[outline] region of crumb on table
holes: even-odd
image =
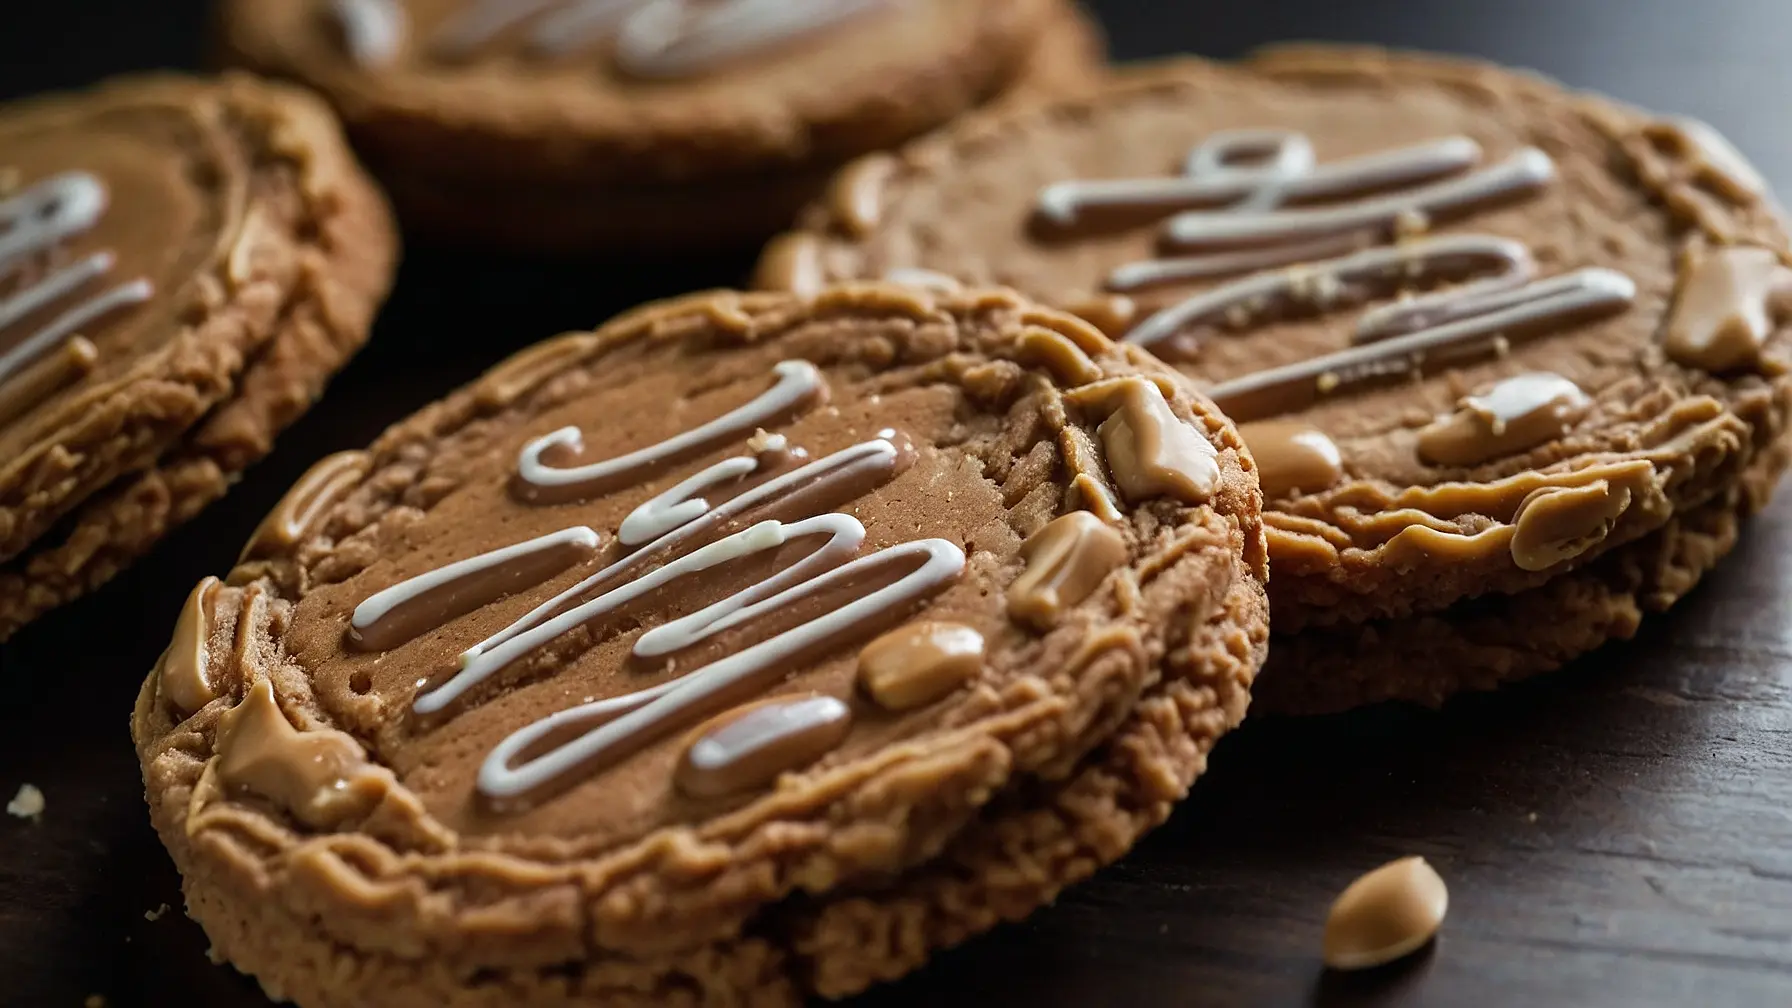
[[[45,808],[45,799],[41,790],[33,784],[26,783],[21,785],[16,795],[6,806],[7,813],[15,817],[35,820],[40,818]]]

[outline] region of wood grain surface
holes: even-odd
[[[1785,1006],[1792,995],[1792,496],[1754,522],[1734,556],[1673,614],[1563,672],[1434,713],[1390,708],[1323,720],[1251,723],[1223,743],[1191,800],[1131,856],[1034,917],[948,954],[914,977],[861,998],[855,1005],[1392,1005]],[[563,329],[588,326],[640,300],[742,279],[752,253],[671,264],[544,263],[416,246],[371,346],[230,497],[96,596],[48,617],[0,649],[0,801],[31,781],[48,796],[41,823],[0,818],[0,1006],[74,1007],[99,994],[107,1005],[266,1006],[254,983],[207,960],[204,934],[180,913],[178,880],[148,825],[126,723],[138,683],[164,645],[184,593],[201,575],[224,570],[261,515],[313,458],[366,442],[385,425],[464,381],[506,351]],[[1643,105],[1701,116],[1722,127],[1784,192],[1792,192],[1792,3],[1787,0],[1117,0],[1097,4],[1121,58],[1187,51],[1226,56],[1278,38],[1327,38],[1467,52],[1525,66]],[[199,0],[4,0],[0,12],[0,99],[88,82],[121,70],[201,65],[207,13]],[[1424,853],[1451,883],[1452,909],[1441,941],[1416,961],[1367,975],[1325,975],[1317,957],[1326,905],[1356,873],[1403,853]]]

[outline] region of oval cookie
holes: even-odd
[[[1079,809],[1125,842],[1015,883],[1010,899],[1041,902],[1163,818],[1216,736],[1239,719],[1267,632],[1259,494],[1237,431],[1147,354],[1113,343],[1083,322],[1000,292],[930,293],[871,283],[816,296],[709,294],[653,306],[523,356],[385,435],[368,450],[365,474],[290,544],[261,550],[304,571],[209,588],[211,611],[238,615],[211,630],[210,679],[232,693],[197,710],[165,670],[147,682],[134,723],[158,826],[190,883],[221,898],[196,903],[231,960],[278,986],[318,1000],[375,997],[390,933],[455,934],[456,961],[528,986],[548,960],[595,978],[585,1003],[599,1003],[604,976],[673,976],[695,955],[756,957],[790,991],[846,985],[813,979],[806,940],[768,923],[799,890],[807,914],[836,887],[956,874],[944,858],[990,858],[984,815],[1052,816],[1053,794],[1114,795],[1119,774],[1145,797],[1118,805],[1083,800]],[[300,890],[226,886],[244,866],[229,850],[243,831],[282,837],[256,859],[317,857]],[[294,941],[349,948],[369,966],[337,981],[289,968]],[[489,929],[490,902],[536,909],[526,948]],[[407,895],[367,916],[366,888],[402,862]],[[926,949],[865,949],[907,969]],[[421,996],[452,997],[434,976],[402,982]],[[308,919],[300,937],[241,922]],[[584,890],[579,915],[554,911],[572,885]],[[1103,744],[1137,736],[1116,768]],[[831,917],[802,927],[834,935]]]
[[[46,609],[96,587],[224,491],[243,468],[267,452],[276,433],[299,416],[364,339],[389,280],[397,245],[383,202],[352,160],[333,117],[313,97],[241,77],[204,80],[165,76],[121,79],[84,92],[0,105],[0,491],[0,639]]]
[[[820,203],[771,251],[806,268],[790,285],[862,277],[1005,284],[1083,312],[1106,331],[1173,363],[1243,426],[1267,490],[1276,628],[1285,635],[1322,627],[1372,643],[1397,632],[1389,621],[1445,613],[1478,597],[1524,593],[1660,530],[1675,514],[1771,481],[1785,455],[1771,444],[1785,428],[1787,329],[1792,293],[1784,230],[1773,200],[1742,156],[1708,125],[1647,115],[1484,64],[1357,49],[1297,46],[1231,66],[1187,61],[1132,70],[1090,95],[973,119],[908,147],[884,182],[876,229],[849,228]],[[1364,659],[1362,700],[1435,691],[1378,688],[1425,675]],[[1481,679],[1510,677],[1510,668],[1485,668]]]

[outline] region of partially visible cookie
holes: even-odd
[[[120,79],[90,91],[0,106],[0,496],[0,636],[103,582],[227,489],[238,473],[269,450],[275,434],[307,408],[329,378],[364,341],[390,278],[397,244],[384,203],[347,152],[334,117],[315,98],[241,77],[207,80],[163,76]]]
[[[1255,471],[1233,427],[1149,355],[1111,342],[1082,321],[999,291],[931,293],[871,283],[813,296],[705,294],[642,309],[598,330],[541,343],[387,433],[369,450],[322,459],[265,521],[229,577],[196,586],[132,720],[155,822],[187,881],[190,905],[224,955],[300,1005],[613,1004],[668,996],[783,1004],[808,988],[837,993],[914,967],[933,949],[1025,912],[1124,850],[1186,791],[1214,740],[1240,719],[1267,637],[1266,565]],[[848,933],[927,915],[922,933],[847,943]],[[971,864],[987,867],[987,887],[955,881]]]
[[[1617,613],[1654,590],[1641,581],[1601,602],[1545,610],[1555,626],[1513,625],[1513,637],[1555,642],[1514,663],[1488,636],[1499,597],[1525,598],[1717,501],[1744,515],[1762,501],[1785,465],[1787,417],[1792,410],[1792,263],[1781,213],[1757,172],[1707,124],[1642,113],[1501,68],[1449,58],[1330,47],[1293,47],[1231,66],[1189,61],[1131,70],[1085,95],[966,119],[885,159],[848,206],[836,195],[806,211],[802,230],[775,240],[760,263],[761,286],[800,290],[848,277],[883,277],[923,284],[1002,283],[1069,309],[1178,366],[1237,420],[1262,472],[1273,565],[1275,628],[1291,642],[1272,649],[1263,708],[1276,710],[1282,697],[1323,696],[1327,710],[1382,698],[1435,702],[1451,692],[1545,669],[1635,626]],[[867,176],[864,161],[842,174],[839,187]]]
[[[228,0],[221,8],[226,57],[239,65],[305,82],[332,99],[408,223],[432,232],[526,247],[691,248],[760,240],[782,227],[844,161],[921,134],[971,107],[1017,93],[1061,91],[1092,80],[1103,58],[1099,31],[1066,0],[603,0]]]

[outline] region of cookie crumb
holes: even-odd
[[[144,913],[144,920],[152,922],[157,921],[169,911],[169,904],[163,902],[154,909]]]
[[[1526,818],[1528,823],[1536,823],[1538,820],[1538,813],[1533,811],[1528,814]]]
[[[46,804],[42,791],[33,784],[27,783],[21,785],[16,795],[6,806],[7,813],[15,817],[23,819],[40,820]]]

